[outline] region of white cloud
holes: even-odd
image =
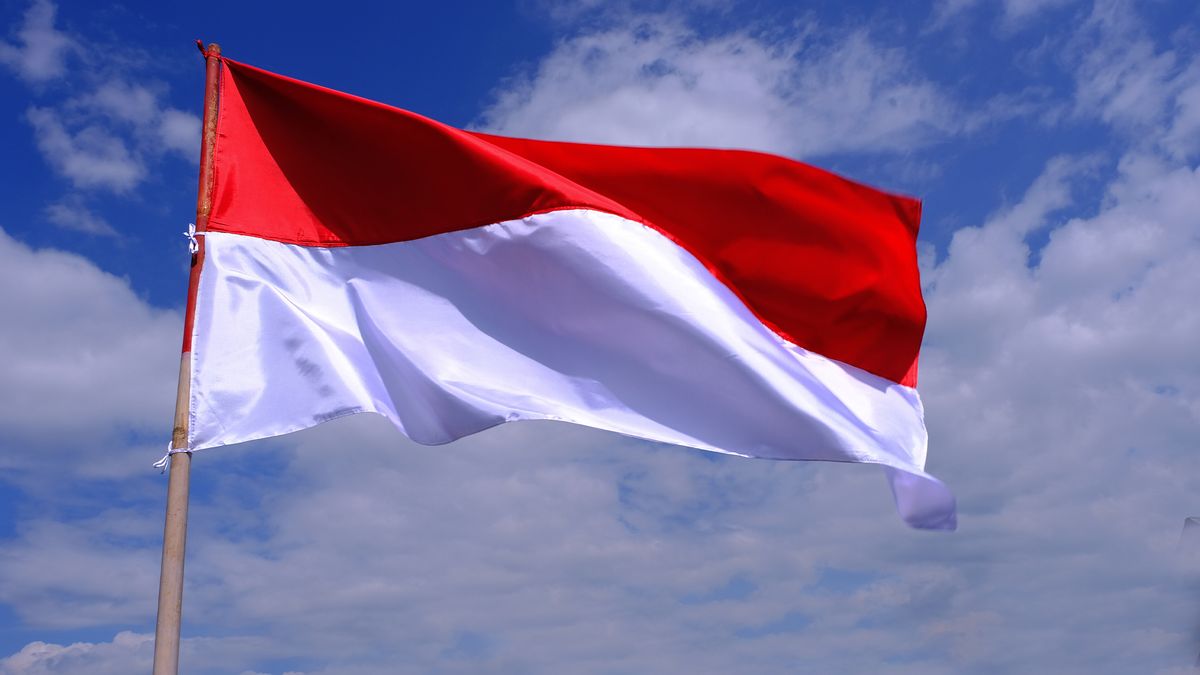
[[[18,45],[0,41],[0,62],[14,70],[20,77],[32,83],[41,83],[62,77],[66,71],[66,56],[77,47],[71,38],[54,27],[56,11],[56,6],[48,0],[34,0],[24,16],[22,25],[16,32]]]
[[[148,87],[131,85],[121,80],[111,80],[103,83],[80,101],[80,107],[104,113],[119,121],[137,125],[146,125],[152,123],[159,115],[157,96]]]
[[[201,132],[201,120],[197,115],[161,104],[159,94],[154,91],[155,82],[145,85],[134,85],[120,79],[111,79],[103,82],[90,93],[69,101],[66,106],[71,112],[88,119],[103,117],[132,132],[140,154],[155,155],[174,151],[187,159],[198,161]]]
[[[115,237],[118,233],[107,221],[87,208],[79,199],[67,199],[48,206],[45,211],[47,218],[56,225],[65,229],[92,235]]]
[[[151,165],[164,154],[175,154],[198,163],[200,119],[195,114],[165,105],[161,100],[165,87],[160,81],[143,78],[138,85],[129,81],[137,75],[137,64],[124,63],[100,65],[83,59],[75,73],[68,71],[65,55],[78,48],[74,39],[53,27],[57,7],[48,0],[34,0],[18,33],[24,47],[0,43],[0,63],[7,63],[31,84],[62,78],[85,92],[55,103],[29,106],[25,118],[32,126],[39,149],[51,167],[78,188],[107,190],[127,194],[147,177]],[[76,82],[87,82],[86,88]]]
[[[968,11],[978,6],[980,0],[935,0],[929,25],[929,30],[939,30],[960,17]]]
[[[25,523],[19,540],[9,543],[0,554],[0,568],[4,573],[0,586],[0,601],[18,608],[18,613],[27,624],[63,629],[117,624],[144,619],[155,605],[158,571],[154,558],[128,543],[149,541],[161,531],[161,520],[146,513],[131,513],[117,509],[105,509],[103,518],[90,518],[70,526],[43,519]],[[80,573],[79,551],[87,551],[87,573]],[[149,475],[148,463],[143,462],[142,471]]]
[[[865,32],[854,32],[826,44],[804,35],[777,43],[743,32],[705,39],[669,19],[658,18],[562,41],[534,72],[509,84],[483,116],[481,127],[497,133],[557,139],[649,145],[698,145],[757,149],[809,157],[841,152],[890,152],[908,150],[942,138],[979,122],[963,113],[939,87],[911,70],[902,51],[876,45]]]
[[[1178,87],[1179,92],[1171,108],[1172,119],[1171,125],[1162,142],[1162,147],[1173,156],[1180,159],[1194,157],[1200,153],[1200,58],[1193,58],[1190,67],[1173,81]]]
[[[201,120],[196,114],[171,108],[163,109],[159,122],[158,133],[164,149],[174,151],[191,160],[198,163],[199,159],[201,139]]]
[[[994,4],[999,8],[1000,18],[999,26],[1003,32],[1010,32],[1029,26],[1032,20],[1045,12],[1073,5],[1076,0],[1000,0]],[[933,6],[929,26],[929,31],[938,31],[960,20],[966,15],[984,4],[979,0],[937,0]]]
[[[80,188],[105,188],[118,192],[127,192],[138,184],[146,174],[142,161],[130,151],[123,140],[104,127],[90,124],[75,131],[68,130],[58,112],[50,108],[30,107],[25,118],[34,127],[38,148],[54,168]]]
[[[52,466],[67,456],[96,452],[107,445],[110,458],[129,462],[129,455],[115,453],[129,442],[113,442],[126,433],[160,432],[164,441],[169,432],[182,321],[177,313],[153,309],[133,292],[127,281],[105,273],[84,258],[57,250],[33,250],[0,230],[0,286],[21,291],[0,294],[0,315],[5,316],[0,337],[0,351],[18,356],[0,366],[0,438],[9,441],[0,463],[8,471],[35,465]],[[97,466],[111,472],[117,466],[98,461]]]
[[[1133,140],[1151,138],[1163,144],[1163,149],[1181,159],[1190,156],[1200,147],[1200,57],[1160,47],[1130,4],[1116,0],[1098,0],[1086,22],[1068,43],[1065,56],[1075,70],[1076,85],[1075,112],[1078,117],[1097,119],[1125,133]],[[1165,125],[1169,131],[1164,134],[1159,131]]]
[[[1052,596],[1081,612],[1091,593],[1106,595],[1128,615],[1174,617],[1160,625],[1172,647],[1156,647],[1150,635],[1137,647],[1146,654],[1194,651],[1190,611],[1194,599],[1171,571],[1180,522],[1195,509],[1197,459],[1190,439],[1200,416],[1200,368],[1194,350],[1195,335],[1200,334],[1200,311],[1190,299],[1200,294],[1200,249],[1192,233],[1200,178],[1195,169],[1151,163],[1129,155],[1095,217],[1053,217],[1065,207],[1086,211],[1069,198],[1070,161],[1054,160],[1022,201],[982,226],[958,232],[927,293],[931,319],[922,373],[935,465],[959,492],[963,529],[990,532],[1000,547],[1009,542],[1022,558],[1011,562],[1013,577],[992,566],[992,579],[1016,599],[1046,598],[1039,620],[1054,623],[1060,654],[1075,650],[1064,645],[1076,641],[1080,661],[1060,660],[1059,672],[1153,672],[1149,665],[1085,664],[1085,635],[1134,630],[1116,620],[1089,629],[1050,606]],[[1026,234],[1049,223],[1053,230],[1037,264],[1032,264]],[[1022,663],[1047,663],[1054,656],[1029,643],[1006,656]],[[1015,609],[998,595],[984,601],[1001,615],[1011,617]],[[1122,559],[1119,568],[1107,564],[1113,556]]]
[[[1153,68],[1163,54],[1146,42],[1128,53],[1132,62],[1111,64],[1119,77],[1104,79],[1106,93],[1126,91],[1121,78],[1146,62],[1156,89],[1147,101],[1125,92],[1094,100],[1093,62],[1082,63],[1081,100],[1113,103],[1097,109],[1122,132],[1139,125],[1104,192],[1094,203],[1079,203],[1073,187],[1096,166],[1097,159],[1054,158],[1019,203],[996,214],[980,227],[957,231],[944,260],[927,274],[930,323],[922,371],[931,436],[955,448],[975,448],[975,452],[937,454],[964,501],[963,529],[995,527],[1027,555],[1033,536],[1060,561],[1004,585],[1014,598],[1082,596],[1085,592],[1118,596],[1125,613],[1174,615],[1174,625],[1135,631],[1112,623],[1096,632],[1125,630],[1144,652],[1176,653],[1179,665],[1197,647],[1191,611],[1197,568],[1172,576],[1179,524],[1196,509],[1194,430],[1200,421],[1200,367],[1194,345],[1200,326],[1200,242],[1195,238],[1200,201],[1200,170],[1167,141],[1182,124],[1191,90]],[[1095,664],[1094,671],[1155,670],[1147,665]],[[1040,228],[1050,228],[1048,242],[1037,251],[1030,247],[1030,236]],[[953,411],[973,411],[967,425]],[[954,482],[957,464],[967,480]],[[1119,570],[1105,563],[1119,555]]]
[[[122,632],[115,636],[112,642],[97,644],[82,642],[65,646],[40,642],[34,642],[27,645],[20,651],[0,661],[0,675],[49,675],[59,673],[89,673],[93,675],[122,675],[149,670],[153,651],[153,635]]]
[[[1003,7],[1004,21],[1011,27],[1015,27],[1024,23],[1047,11],[1061,8],[1073,4],[1076,0],[1003,0]]]
[[[30,643],[18,652],[0,661],[0,675],[125,675],[149,672],[152,666],[153,648],[153,634],[124,631],[115,635],[112,641],[99,643],[80,642],[64,645],[41,642]],[[228,664],[244,660],[248,652],[263,650],[265,646],[256,641],[238,638],[184,638],[181,642],[181,664],[188,669],[183,672],[213,674],[235,672]],[[281,675],[305,675],[297,672],[286,672]]]
[[[128,193],[147,177],[147,167],[155,157],[171,151],[197,162],[200,139],[200,119],[194,114],[161,105],[157,95],[145,86],[134,86],[118,79],[106,81],[90,93],[67,101],[57,108],[31,106],[25,116],[33,128],[39,149],[50,164],[78,188],[110,190],[119,193]]]

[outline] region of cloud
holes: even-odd
[[[35,0],[26,12],[22,24],[16,32],[18,45],[0,41],[0,63],[9,67],[21,78],[31,83],[42,83],[60,78],[66,73],[66,56],[77,48],[75,41],[64,33],[55,28],[56,5],[48,0]]]
[[[1011,27],[1028,21],[1044,12],[1072,5],[1076,0],[1004,0],[1003,5],[1004,19]]]
[[[98,643],[80,642],[64,645],[41,642],[30,643],[17,653],[0,660],[0,675],[71,675],[81,673],[89,675],[125,675],[151,671],[154,634],[123,631],[114,636],[111,641]],[[247,652],[262,650],[264,646],[251,640],[235,638],[184,638],[181,642],[181,661],[192,668],[187,672],[220,673],[238,672],[230,669],[221,670],[222,665],[245,657]],[[286,672],[281,675],[305,675],[298,672]],[[242,675],[256,675],[248,671]]]
[[[1200,153],[1200,59],[1193,58],[1189,67],[1173,81],[1179,90],[1171,108],[1172,119],[1170,127],[1163,139],[1161,146],[1175,158],[1191,158]]]
[[[33,129],[39,150],[53,169],[70,181],[75,188],[129,194],[148,177],[150,168],[161,156],[174,153],[197,164],[201,121],[197,115],[162,104],[164,85],[158,80],[137,77],[140,65],[130,62],[102,66],[83,60],[74,73],[68,70],[65,55],[78,48],[75,40],[54,27],[57,6],[47,0],[36,0],[26,13],[24,24],[18,33],[24,45],[20,48],[0,42],[0,62],[6,63],[31,84],[56,79],[66,80],[83,94],[27,108],[26,119]],[[45,96],[49,93],[43,89],[34,89]],[[131,85],[131,78],[142,83]]]
[[[120,78],[105,80],[91,92],[68,102],[65,107],[75,115],[88,119],[105,118],[131,132],[139,152],[144,155],[157,155],[169,152],[179,153],[183,157],[198,162],[201,133],[201,121],[198,115],[160,104],[160,94],[153,91],[158,85],[153,81],[146,85],[134,85]]]
[[[45,210],[46,218],[56,225],[64,229],[99,236],[116,237],[118,232],[104,219],[90,210],[79,199],[69,199],[49,205]]]
[[[59,112],[49,108],[30,107],[25,118],[34,129],[38,148],[54,168],[80,188],[106,188],[119,193],[129,191],[142,180],[146,172],[141,160],[133,154],[120,137],[115,136],[102,126],[89,124],[76,131],[68,131]]]
[[[1193,609],[1198,569],[1181,570],[1172,552],[1181,520],[1196,510],[1194,428],[1200,420],[1200,366],[1193,345],[1200,328],[1200,310],[1192,299],[1200,293],[1200,241],[1195,238],[1195,214],[1200,207],[1200,171],[1169,139],[1187,124],[1192,86],[1153,67],[1165,55],[1140,37],[1127,62],[1110,64],[1116,77],[1100,77],[1093,61],[1082,62],[1079,96],[1129,141],[1115,162],[1100,155],[1052,158],[1021,200],[976,226],[956,232],[941,264],[925,267],[930,320],[922,373],[931,437],[961,451],[933,456],[951,464],[943,473],[959,490],[965,528],[995,526],[1027,552],[1033,536],[1060,561],[1027,578],[1004,583],[1014,597],[1080,597],[1087,592],[1123,594],[1124,612],[1172,615],[1174,620],[1154,630],[1109,626],[1096,632],[1125,630],[1145,652],[1184,654],[1197,650]],[[1111,176],[1093,202],[1079,203],[1085,183],[1111,171]],[[1096,664],[1094,671],[1153,670],[1149,665]],[[1141,74],[1158,83],[1148,100],[1126,92],[1141,89]],[[1120,551],[1123,571],[1108,570],[1101,560]],[[952,411],[973,410],[972,424],[960,425]],[[1151,66],[1135,77],[1133,62]]]
[[[145,619],[155,606],[158,570],[153,556],[145,555],[136,544],[153,540],[161,531],[161,518],[151,517],[148,512],[134,513],[120,509],[105,509],[103,517],[88,518],[71,526],[44,519],[23,523],[20,538],[5,547],[0,555],[0,568],[6,573],[0,584],[0,601],[17,608],[20,616],[28,624],[61,629],[113,625]],[[79,574],[79,551],[88,551],[88,573]]]
[[[116,120],[137,126],[151,124],[159,115],[157,96],[148,87],[131,85],[121,80],[110,80],[103,83],[79,101],[78,107],[98,111]]]
[[[1113,0],[1098,0],[1084,24],[1068,43],[1063,57],[1073,67],[1076,82],[1075,113],[1078,117],[1099,120],[1126,134],[1130,139],[1151,138],[1161,143],[1163,150],[1181,159],[1193,156],[1200,147],[1200,56],[1172,49],[1161,49],[1131,5]],[[1165,125],[1167,129],[1165,135],[1158,130]]]
[[[962,20],[964,16],[985,4],[993,4],[999,9],[1000,15],[999,29],[1003,32],[1010,33],[1031,25],[1033,19],[1046,12],[1062,8],[1074,4],[1076,0],[1000,0],[994,3],[985,3],[980,0],[938,0],[934,3],[927,30],[931,32],[942,30],[953,24]]]
[[[193,114],[160,106],[156,95],[147,87],[129,85],[122,80],[109,80],[85,96],[69,100],[59,107],[29,107],[25,117],[34,130],[38,147],[51,166],[81,189],[104,189],[119,193],[129,193],[147,177],[147,167],[153,157],[170,151],[197,161],[200,133],[200,119]]]
[[[759,149],[806,157],[843,153],[899,152],[926,145],[979,122],[965,115],[943,90],[911,69],[902,51],[877,45],[866,32],[853,32],[825,42],[801,32],[800,37],[772,40],[743,32],[703,38],[674,20],[658,18],[564,40],[533,72],[517,78],[498,93],[495,101],[482,115],[479,127],[498,133],[556,139],[646,145],[697,145]]]
[[[130,433],[158,432],[164,441],[169,431],[181,329],[180,314],[149,307],[130,287],[128,281],[104,272],[82,257],[52,249],[34,250],[0,230],[0,286],[21,291],[0,296],[0,315],[6,317],[0,334],[0,350],[21,356],[6,362],[0,382],[0,442],[7,447],[0,464],[8,472],[60,464],[63,457],[88,453],[109,445],[111,460],[131,460],[115,451],[131,445],[123,436]],[[84,462],[85,471],[111,471],[119,468],[118,463]],[[150,456],[143,447],[136,465],[124,464],[125,473],[138,467]]]
[[[56,673],[88,672],[94,675],[125,675],[132,672],[146,671],[150,668],[153,651],[153,635],[122,632],[115,636],[112,642],[97,644],[82,642],[65,646],[40,642],[34,642],[27,645],[20,651],[0,661],[0,675],[50,675]]]
[[[164,148],[176,152],[198,164],[199,152],[201,141],[201,120],[196,114],[169,108],[162,111],[158,127],[158,133]]]
[[[934,271],[927,297],[930,319],[922,375],[935,467],[959,491],[964,530],[989,531],[997,544],[1021,551],[1010,578],[992,580],[1016,598],[1058,598],[1077,611],[1092,593],[1117,597],[1126,615],[1173,617],[1158,626],[1166,645],[1145,633],[1137,646],[1147,658],[1196,650],[1191,617],[1195,596],[1181,578],[1173,576],[1172,550],[1182,518],[1195,510],[1197,459],[1190,439],[1200,415],[1200,368],[1191,345],[1200,327],[1200,313],[1188,299],[1200,291],[1200,248],[1191,232],[1200,179],[1195,169],[1150,160],[1135,153],[1123,157],[1096,216],[1054,215],[1089,210],[1072,199],[1070,187],[1087,168],[1069,159],[1052,160],[1022,201],[980,226],[956,232],[944,261]],[[1153,672],[1153,667],[1130,660],[1124,665],[1085,660],[1103,651],[1085,647],[1085,633],[1133,632],[1135,626],[1112,623],[1090,629],[1047,605],[1038,620],[1055,624],[1059,653],[1076,652],[1078,660],[1058,658],[1059,672]],[[1004,656],[1010,663],[1048,663],[1054,656],[1029,643]],[[967,593],[959,601],[978,608],[981,600],[1002,617],[1017,611],[1003,599]],[[1049,240],[1035,260],[1026,234],[1049,225]],[[1122,569],[1110,569],[1105,560],[1119,554]],[[1015,571],[1026,564],[1039,567],[1023,576]],[[962,425],[962,411],[971,411],[972,423]]]

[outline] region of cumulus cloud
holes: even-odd
[[[1056,622],[1057,653],[1075,652],[1078,660],[1061,659],[1060,672],[1154,671],[1147,663],[1170,664],[1157,655],[1195,650],[1192,611],[1195,593],[1171,572],[1179,524],[1195,507],[1197,459],[1190,438],[1200,415],[1200,371],[1191,346],[1200,327],[1200,313],[1188,299],[1200,291],[1192,209],[1200,188],[1194,168],[1144,165],[1139,157],[1126,157],[1105,196],[1108,205],[1092,218],[1053,218],[1069,198],[1070,160],[1052,161],[1023,201],[981,226],[957,232],[927,295],[931,318],[922,376],[932,440],[949,451],[934,455],[946,477],[959,491],[964,530],[990,531],[1000,557],[1007,541],[1023,551],[1012,566],[1037,565],[1000,583],[1015,598],[1070,598],[1071,611],[1105,611],[1081,609],[1096,596],[1123,597],[1119,604],[1130,614],[1170,616],[1153,636],[1145,632],[1136,639],[1141,656],[1120,665],[1102,662],[1084,634],[1124,629],[1096,626],[1092,629],[1046,605],[1040,618]],[[1008,645],[1016,651],[999,654],[992,643],[993,656],[1017,663],[1046,663],[1053,655],[1034,642]],[[1053,229],[1036,265],[1024,235],[1050,218]],[[1011,616],[1015,609],[999,596],[984,601],[1002,616]],[[972,423],[964,425],[954,411],[971,411]],[[1123,563],[1116,569],[1106,562],[1118,554]],[[1014,224],[1014,213],[1027,212]]]
[[[564,40],[535,70],[504,87],[482,117],[479,126],[497,133],[569,140],[650,145],[696,145],[749,148],[807,157],[850,152],[891,152],[912,149],[963,130],[980,122],[967,114],[937,85],[912,70],[902,51],[877,45],[866,32],[853,32],[826,43],[806,35],[777,41],[743,32],[703,38],[674,20],[657,18]]]
[[[0,349],[19,356],[0,366],[0,439],[7,447],[0,464],[7,471],[58,464],[65,455],[86,451],[94,442],[96,451],[127,433],[168,432],[182,323],[178,313],[151,308],[130,288],[128,281],[104,272],[82,257],[52,249],[34,250],[0,230],[0,286],[22,290],[0,296],[0,315],[6,317],[0,334]],[[118,464],[92,463],[92,470],[114,471]],[[136,465],[126,465],[126,473]]]
[[[153,635],[121,632],[109,643],[96,644],[83,642],[66,645],[50,644],[38,641],[28,644],[20,651],[0,661],[0,672],[4,675],[50,675],[56,673],[86,672],[98,675],[125,675],[132,672],[146,671],[150,668],[153,651]]]
[[[16,31],[17,43],[0,42],[0,62],[10,68],[20,77],[31,83],[42,83],[62,77],[66,71],[66,57],[78,47],[72,38],[55,28],[56,5],[48,0],[35,0],[25,13],[22,23]]]

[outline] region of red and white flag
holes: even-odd
[[[191,367],[188,452],[278,435],[358,412],[381,413],[417,443],[440,444],[513,420],[560,420],[680,446],[760,458],[865,462],[885,466],[901,517],[917,528],[954,529],[955,501],[945,486],[924,471],[927,438],[915,380],[925,317],[915,250],[921,204],[911,198],[885,193],[786,158],[745,151],[616,147],[507,138],[455,129],[418,115],[223,59],[215,145],[213,209],[201,242],[200,271],[184,343]]]

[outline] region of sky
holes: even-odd
[[[1183,536],[1185,519],[1200,512],[1200,4],[1183,0],[938,0],[908,3],[758,1],[333,3],[65,3],[0,0],[0,402],[0,675],[149,673],[166,481],[153,467],[170,436],[188,261],[184,230],[194,217],[204,67],[193,40],[219,41],[228,57],[469,128],[511,135],[607,143],[751,148],[782,154],[925,200],[919,249],[928,317],[920,384],[931,441],[928,468],[957,493],[958,533],[914,532],[896,517],[877,467],[739,459],[662,446],[553,422],[510,424],[443,447],[416,446],[379,418],[358,415],[293,435],[200,453],[193,462],[181,671],[194,674],[561,673],[1193,673],[1200,647],[1200,543]]]

